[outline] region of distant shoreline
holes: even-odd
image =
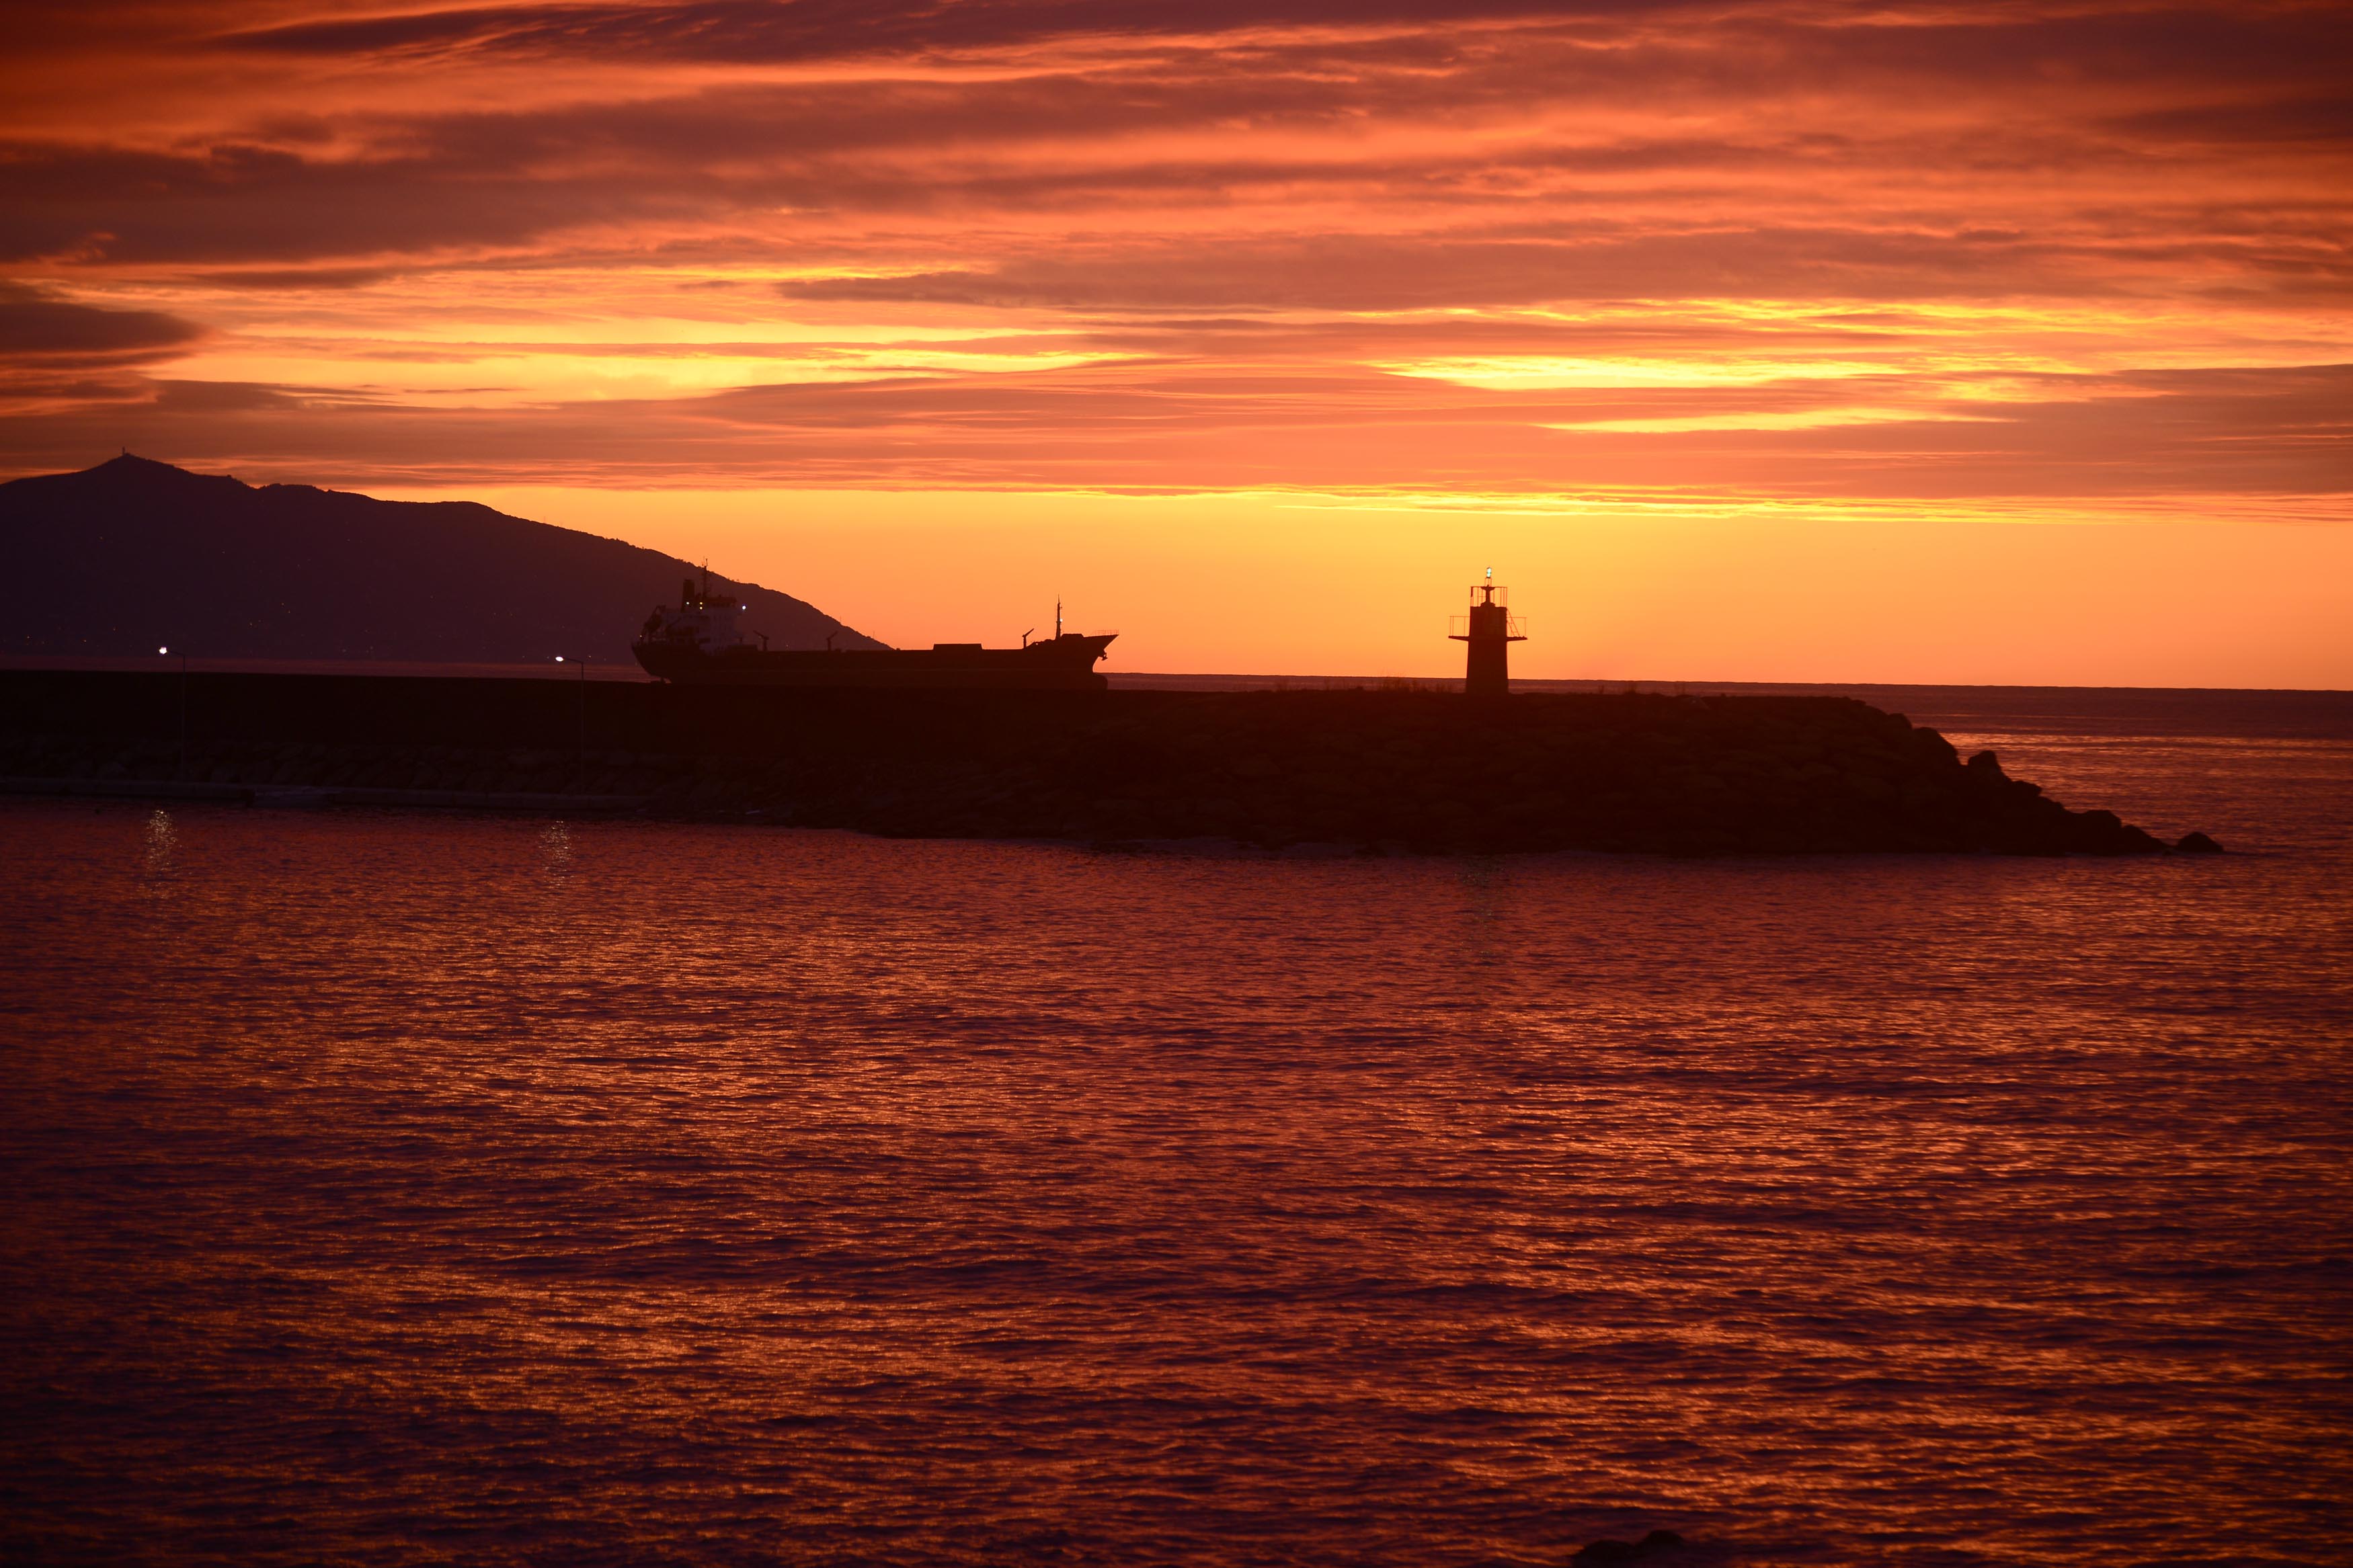
[[[1899,681],[1752,681],[1704,679],[1622,678],[1562,679],[1514,677],[1514,692],[1581,694],[1830,696],[1946,692],[1993,695],[2089,694],[2192,699],[2232,697],[2340,699],[2353,705],[2353,689],[2320,688],[2240,688]],[[210,658],[191,655],[186,663],[190,670],[222,673],[578,679],[584,667],[566,661],[446,661],[341,658],[301,659],[231,656]],[[1401,689],[1460,691],[1461,677],[1312,673],[1105,671],[1113,689],[1226,691],[1294,689]],[[0,670],[174,671],[181,668],[178,655],[57,655],[0,652]],[[585,666],[586,679],[652,684],[654,679],[631,661],[591,659]]]

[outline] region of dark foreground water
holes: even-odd
[[[2107,805],[2168,836],[2199,826],[2249,854],[2134,861],[1212,860],[740,828],[9,803],[0,823],[0,1559],[13,1563],[1556,1563],[1594,1537],[1679,1530],[1698,1563],[2342,1563],[2353,1557],[2353,705],[2341,699],[2022,700],[2010,707],[1946,693],[1953,733],[2075,805]]]

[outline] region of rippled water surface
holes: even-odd
[[[1,806],[0,1556],[13,1562],[1556,1563],[1595,1537],[1676,1529],[1696,1562],[1871,1563],[2342,1563],[2353,1557],[2353,710],[2103,709],[1910,708],[2068,800],[2251,851],[2214,860],[1216,860],[743,828],[14,802]]]

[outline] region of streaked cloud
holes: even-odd
[[[11,416],[0,458],[14,471],[81,464],[127,443],[161,457],[326,481],[681,483],[1398,495],[1681,497],[1694,506],[1848,500],[2106,505],[2116,498],[2324,514],[2353,489],[2344,413],[2353,347],[2353,132],[2339,77],[2353,35],[2342,6],[1863,4],[1837,1],[1426,5],[1216,3],[326,5],[296,0],[103,1],[26,7],[0,98],[0,361]]]

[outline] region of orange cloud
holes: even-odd
[[[1939,5],[1818,0],[1425,5],[1266,3],[685,4],[83,0],[23,8],[0,101],[0,468],[78,467],[124,444],[172,460],[321,482],[1271,494],[1548,506],[1602,496],[1638,509],[1972,501],[1989,516],[2075,516],[2129,501],[2163,513],[2352,521],[2352,140],[2337,64],[2353,52],[2353,13],[2323,5]]]

